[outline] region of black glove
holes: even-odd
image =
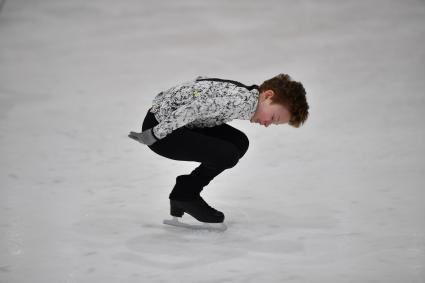
[[[127,136],[139,142],[149,146],[156,142],[158,139],[154,136],[153,132],[153,128],[150,128],[140,133],[134,132],[129,132],[131,133]]]

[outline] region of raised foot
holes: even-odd
[[[163,221],[164,224],[174,226],[186,228],[196,230],[201,230],[220,231],[224,231],[228,228],[227,227],[224,223],[210,223],[200,222],[203,224],[191,224],[182,222],[179,217],[173,217],[173,218],[169,220],[167,219]]]

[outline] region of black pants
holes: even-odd
[[[200,162],[201,164],[189,174],[177,176],[175,185],[169,197],[170,199],[179,200],[190,200],[196,198],[205,186],[209,184],[211,180],[225,170],[235,166],[248,149],[249,141],[246,135],[238,129],[226,124],[222,124],[214,127],[196,128],[190,129],[184,126],[174,131],[162,139],[149,146],[152,151],[164,157],[175,160]],[[158,124],[153,113],[152,114],[149,110],[143,122],[142,131],[151,128]]]

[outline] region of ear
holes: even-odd
[[[261,92],[260,96],[260,100],[263,101],[267,100],[268,99],[275,94],[272,90],[266,90],[262,92]]]
[[[266,90],[265,92],[264,90],[264,95],[266,99],[275,95],[274,91],[272,90]]]

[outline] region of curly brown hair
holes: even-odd
[[[259,89],[261,93],[267,90],[272,90],[276,95],[271,96],[271,104],[279,104],[287,107],[291,115],[290,120],[288,124],[296,128],[300,127],[307,119],[309,115],[309,106],[306,100],[306,92],[303,86],[300,82],[293,81],[289,75],[283,73],[265,81],[260,85]]]

